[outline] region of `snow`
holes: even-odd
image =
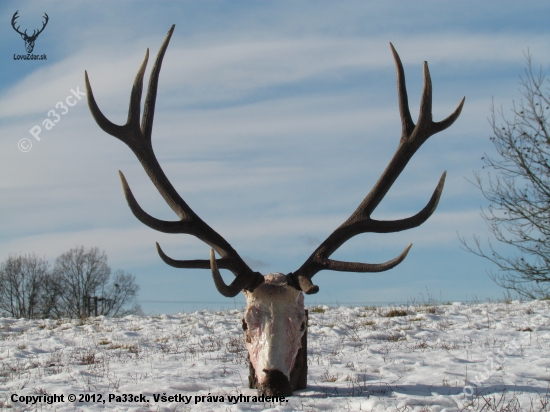
[[[248,388],[248,362],[241,329],[243,310],[205,311],[157,316],[100,317],[81,320],[32,320],[0,318],[0,406],[13,410],[66,411],[82,410],[149,411],[240,411],[248,410],[291,411],[430,411],[489,410],[548,410],[550,322],[548,301],[512,302],[467,304],[413,304],[396,307],[309,307],[308,352],[308,387],[282,402],[229,402],[228,396],[257,396],[257,391]],[[27,404],[10,400],[13,396],[64,394],[63,402]],[[144,395],[150,402],[122,402],[122,394]],[[102,394],[101,402],[78,402],[80,394]],[[189,397],[189,403],[157,399],[163,395]],[[214,396],[224,396],[224,402],[206,402]],[[77,403],[67,401],[68,394],[77,395]],[[109,394],[121,396],[109,402]],[[196,395],[205,401],[195,404]]]

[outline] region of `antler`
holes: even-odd
[[[26,38],[30,40],[33,40],[37,38],[39,34],[43,31],[47,24],[49,20],[49,16],[45,12],[43,18],[45,18],[45,21],[43,22],[43,26],[37,33],[37,29],[33,30],[33,34],[30,36],[27,35],[27,30],[25,30],[25,32],[18,31],[20,26],[15,27],[16,21],[19,16],[18,15],[18,11],[16,11],[13,16],[12,19],[12,26],[17,33]]]
[[[370,216],[382,200],[414,154],[429,137],[451,126],[461,113],[465,98],[463,98],[453,113],[445,119],[439,122],[432,122],[432,85],[427,63],[424,61],[424,83],[419,116],[416,126],[413,122],[409,110],[404,71],[399,56],[390,42],[391,50],[394,58],[397,72],[397,81],[400,113],[402,125],[402,134],[399,145],[393,157],[378,181],[359,206],[346,221],[333,232],[313,253],[297,271],[288,275],[291,284],[309,294],[318,293],[319,287],[312,284],[311,279],[316,273],[322,270],[332,270],[350,272],[379,272],[391,269],[404,260],[412,245],[408,245],[398,257],[385,263],[375,264],[336,261],[328,258],[348,240],[361,233],[369,232],[380,233],[388,233],[401,231],[419,226],[429,218],[436,209],[443,189],[446,172],[441,176],[438,184],[427,205],[417,214],[405,219],[386,221],[373,220]]]
[[[206,243],[222,257],[216,261],[212,250],[210,260],[173,260],[163,252],[158,243],[156,244],[159,255],[165,263],[178,268],[211,268],[216,287],[221,294],[228,297],[236,296],[243,289],[252,290],[264,282],[264,278],[259,272],[253,272],[226,240],[202,220],[195,213],[178,194],[162,170],[152,149],[151,138],[158,82],[163,58],[175,26],[174,24],[169,31],[159,51],[152,70],[144,106],[144,110],[141,126],[139,125],[140,109],[144,72],[148,61],[149,50],[147,49],[144,60],[136,76],[131,93],[127,123],[122,126],[114,124],[105,117],[97,106],[86,72],[85,76],[88,104],[94,119],[102,130],[126,143],[134,153],[160,194],[181,220],[175,221],[165,221],[157,219],[146,213],[137,203],[123,174],[119,171],[125,196],[131,210],[142,223],[156,230],[166,233],[183,233],[193,235]],[[231,270],[237,278],[229,285],[225,284],[218,271],[218,267]]]
[[[14,14],[12,18],[12,23],[11,21],[12,26],[16,32],[22,36],[27,36],[26,31],[26,29],[24,33],[23,34],[20,30],[19,32],[19,28],[20,26],[15,27],[16,21],[19,16],[18,15],[18,9]]]
[[[45,12],[43,18],[45,18],[45,21],[43,22],[43,26],[37,33],[36,30],[33,30],[33,35],[29,37],[32,39],[36,39],[41,32],[43,31],[47,24],[49,20],[49,18],[47,14]]]

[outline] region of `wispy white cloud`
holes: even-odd
[[[168,103],[186,106],[239,100],[259,90],[264,91],[271,87],[298,86],[300,82],[342,75],[350,71],[364,73],[392,67],[393,61],[385,38],[350,38],[336,39],[323,37],[271,39],[233,43],[217,42],[213,44],[187,47],[175,33],[163,66],[161,86],[167,89]],[[87,68],[99,100],[107,110],[125,109],[133,78],[144,56],[143,39],[139,38],[120,49],[108,38],[100,47],[95,44],[54,64],[38,69],[4,92],[0,99],[0,112],[6,117],[46,110],[58,99],[64,98],[71,88],[83,84],[83,70]],[[430,35],[396,36],[395,43],[404,64],[419,67],[423,59],[434,65],[455,65],[463,72],[472,69],[462,68],[459,64],[485,66],[523,62],[523,52],[529,47],[534,54],[542,57],[550,42],[546,36],[508,35],[475,35],[460,33],[446,33],[436,36]],[[154,39],[149,37],[151,51],[150,68],[161,41],[161,35]]]

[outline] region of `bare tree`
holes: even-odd
[[[50,272],[41,286],[40,313],[40,318],[60,318],[66,315],[65,314],[62,308],[60,297],[62,292],[59,287],[52,272]]]
[[[484,251],[478,236],[474,236],[474,246],[469,246],[463,237],[461,241],[467,250],[496,264],[498,272],[490,272],[491,278],[499,285],[529,299],[549,297],[550,287],[550,166],[549,162],[550,146],[549,122],[550,108],[550,88],[541,67],[538,71],[533,70],[531,55],[527,51],[525,73],[520,82],[520,91],[523,97],[518,104],[513,102],[510,119],[506,117],[502,108],[498,111],[500,121],[498,125],[494,105],[491,108],[490,122],[494,133],[490,138],[497,152],[495,157],[483,154],[484,168],[492,169],[494,173],[488,170],[485,181],[479,172],[474,173],[475,178],[473,184],[477,186],[490,204],[487,210],[482,210],[482,216],[486,222],[493,237],[499,242],[509,246],[503,248],[506,252],[496,250],[489,238],[489,251]]]
[[[29,255],[10,255],[0,266],[0,310],[11,316],[18,318],[32,318],[41,317],[43,308],[42,299],[46,297],[42,286],[48,282],[50,276],[49,265],[45,258],[40,258],[34,254]]]
[[[68,316],[77,317],[85,317],[87,314],[84,305],[84,297],[94,295],[101,287],[107,283],[110,275],[110,269],[107,263],[107,256],[97,248],[92,248],[85,250],[83,246],[72,249],[58,257],[55,263],[54,270],[54,275],[55,281],[59,288],[62,292],[60,298],[63,306],[63,310]]]
[[[138,312],[140,307],[136,305],[131,309],[124,309],[125,306],[134,302],[139,288],[135,283],[135,279],[132,275],[116,272],[113,284],[108,284],[110,278],[111,270],[107,262],[107,255],[96,247],[87,250],[82,246],[71,249],[57,258],[53,272],[54,282],[59,292],[59,309],[65,316],[78,317],[85,317],[89,315],[85,302],[88,297],[100,296],[102,304],[101,310],[99,314],[112,316]]]

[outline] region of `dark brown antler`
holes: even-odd
[[[311,278],[318,272],[322,270],[332,270],[350,272],[379,272],[391,269],[404,260],[412,245],[411,243],[397,258],[381,264],[371,264],[337,261],[328,258],[349,239],[361,233],[369,232],[380,233],[388,233],[401,231],[419,226],[429,218],[435,210],[443,189],[446,172],[444,172],[428,204],[417,214],[409,218],[391,221],[381,221],[375,220],[370,217],[419,147],[431,136],[451,126],[461,113],[465,98],[461,101],[456,109],[449,117],[439,122],[432,122],[432,85],[427,63],[424,61],[424,83],[419,117],[416,126],[413,122],[409,111],[404,72],[400,59],[392,44],[390,44],[397,70],[397,81],[400,113],[402,124],[402,136],[396,152],[385,170],[373,188],[352,215],[325,240],[296,272],[289,274],[290,281],[298,288],[309,294],[318,293],[319,287],[311,283]]]
[[[202,220],[195,213],[178,194],[162,170],[152,149],[151,138],[158,82],[163,58],[175,26],[172,26],[163,42],[152,70],[145,102],[141,127],[139,123],[143,78],[148,59],[149,50],[147,49],[145,58],[136,76],[131,94],[127,123],[122,126],[113,124],[102,113],[96,104],[86,71],[85,76],[88,103],[93,117],[102,130],[126,143],[137,157],[156,188],[170,207],[179,217],[179,221],[165,221],[154,218],[145,212],[136,201],[123,174],[119,172],[127,202],[134,215],[144,224],[156,230],[167,233],[183,233],[193,235],[206,243],[222,257],[216,261],[211,251],[211,260],[175,260],[167,257],[157,243],[158,253],[164,262],[178,268],[194,268],[211,269],[215,284],[222,295],[229,297],[235,296],[243,289],[252,290],[264,281],[264,277],[258,272],[253,272],[226,240]],[[237,278],[229,285],[225,285],[216,267],[227,269],[233,272]]]

